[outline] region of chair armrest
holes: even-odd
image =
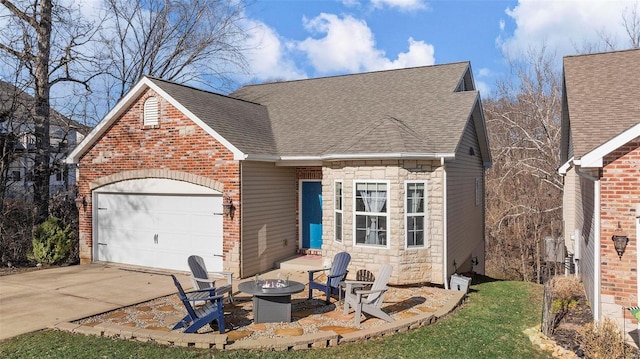
[[[379,292],[383,292],[388,290],[388,287],[385,287],[385,288],[373,290],[356,290],[355,293],[360,295],[376,293]]]
[[[335,275],[328,275],[327,278],[329,279],[341,277],[345,277],[347,274],[346,272],[341,274]]]
[[[212,272],[210,273],[209,273],[211,277],[222,278],[226,280],[227,284],[232,285],[233,277],[233,272]]]
[[[346,286],[346,292],[351,293],[353,289],[362,287],[373,284],[373,282],[365,281],[358,281],[346,280],[348,281],[344,281],[344,282]]]
[[[216,279],[208,279],[195,277],[192,275],[191,274],[191,278],[194,282],[201,283],[205,283],[212,287],[216,287],[215,286]]]
[[[308,270],[308,272],[309,274],[325,271],[332,269],[330,268],[324,268],[324,269]]]
[[[329,268],[323,268],[325,269],[308,270],[308,278],[310,282],[313,281],[314,277],[314,274],[319,272],[323,272],[331,269]]]
[[[190,302],[211,301],[222,301],[223,297],[222,295],[213,295],[215,296],[201,297],[195,298],[191,298],[187,297],[187,300]]]

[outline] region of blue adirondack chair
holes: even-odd
[[[326,304],[330,304],[330,298],[332,294],[340,294],[340,282],[344,280],[347,274],[347,268],[351,258],[350,254],[346,252],[339,252],[334,257],[331,267],[329,268],[308,271],[309,281],[309,290],[308,299],[312,299],[312,293],[313,289],[316,289],[324,291],[326,295]],[[317,272],[329,271],[325,282],[316,282],[314,278]]]
[[[172,329],[173,330],[185,327],[184,333],[194,333],[205,325],[217,321],[219,333],[225,333],[224,314],[222,302],[223,298],[221,295],[215,295],[215,288],[200,290],[196,290],[185,293],[180,283],[175,276],[171,274],[174,283],[178,290],[178,295],[187,310],[187,315],[178,322]],[[193,307],[192,302],[201,302],[204,301],[204,304],[198,307]]]

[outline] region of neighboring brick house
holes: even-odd
[[[395,265],[391,283],[431,282],[445,284],[452,273],[468,271],[484,272],[484,199],[485,171],[491,161],[479,93],[475,89],[469,62],[247,86],[227,97],[145,76],[94,129],[68,159],[79,164],[79,192],[86,205],[80,212],[80,249],[82,262],[107,261],[179,270],[185,270],[187,255],[197,253],[204,257],[210,270],[229,270],[244,278],[274,268],[274,263],[303,251],[316,251],[330,260],[337,251],[350,251],[352,258],[350,268],[368,269],[375,273],[383,262]]]
[[[575,259],[577,272],[582,279],[596,322],[608,317],[616,320],[620,326],[628,331],[637,330],[637,323],[625,308],[640,305],[639,296],[640,291],[638,272],[640,265],[637,243],[640,224],[640,49],[632,50],[564,57],[564,86],[562,119],[561,166],[558,172],[564,176],[564,232],[566,246]],[[628,236],[629,241],[620,257],[616,251],[613,240],[614,236]]]
[[[33,118],[34,98],[11,84],[0,80],[0,145],[0,158],[7,158],[9,162],[2,165],[8,165],[6,176],[6,198],[19,199],[30,198],[33,193],[33,172],[35,152],[35,126]],[[76,175],[74,166],[65,165],[65,157],[84,137],[89,131],[88,127],[82,125],[64,116],[52,109],[50,116],[50,155],[51,159],[50,194],[53,195],[59,192],[69,192],[74,190]],[[11,141],[10,147],[4,147],[5,139]]]

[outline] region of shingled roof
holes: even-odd
[[[478,99],[478,91],[457,91],[466,75],[470,83],[470,66],[468,62],[457,63],[294,81],[245,86],[229,96],[264,105],[268,110],[273,135],[279,155],[287,157],[354,155],[386,153],[411,153],[425,155],[451,154],[455,152],[465,126]]]
[[[341,158],[395,157],[414,158],[452,158],[461,140],[466,124],[480,107],[479,93],[474,88],[469,62],[448,64],[293,81],[246,86],[228,96],[218,94],[150,77],[144,77],[109,113],[69,157],[70,162],[77,161],[84,151],[106,131],[146,88],[152,88],[201,126],[209,133],[231,149],[236,159],[285,160],[321,160]],[[486,162],[491,162],[483,126],[478,135]],[[482,124],[482,119],[474,117],[476,124]]]
[[[640,122],[640,49],[564,57],[564,76],[565,102],[563,112],[563,141],[562,162],[569,160],[570,152],[569,148],[573,148],[573,158],[577,160]]]
[[[267,108],[259,104],[243,101],[226,96],[154,78],[148,78],[155,84],[228,141],[245,153],[256,155],[277,155],[277,150],[268,117]]]

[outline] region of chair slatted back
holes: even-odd
[[[343,280],[346,275],[348,266],[350,262],[351,257],[349,253],[345,252],[338,252],[334,257],[329,276],[338,276],[330,279],[329,284],[330,287],[338,287],[339,283]]]
[[[205,279],[209,279],[207,271],[206,266],[202,257],[196,255],[192,255],[188,257],[188,264],[192,273],[193,277],[198,278]],[[196,289],[206,289],[210,287],[206,283],[194,281],[194,285],[198,285]]]
[[[370,290],[380,290],[386,288],[388,282],[393,270],[392,264],[383,264]],[[368,295],[366,301],[377,306],[381,305],[384,293],[385,292],[376,292]]]

